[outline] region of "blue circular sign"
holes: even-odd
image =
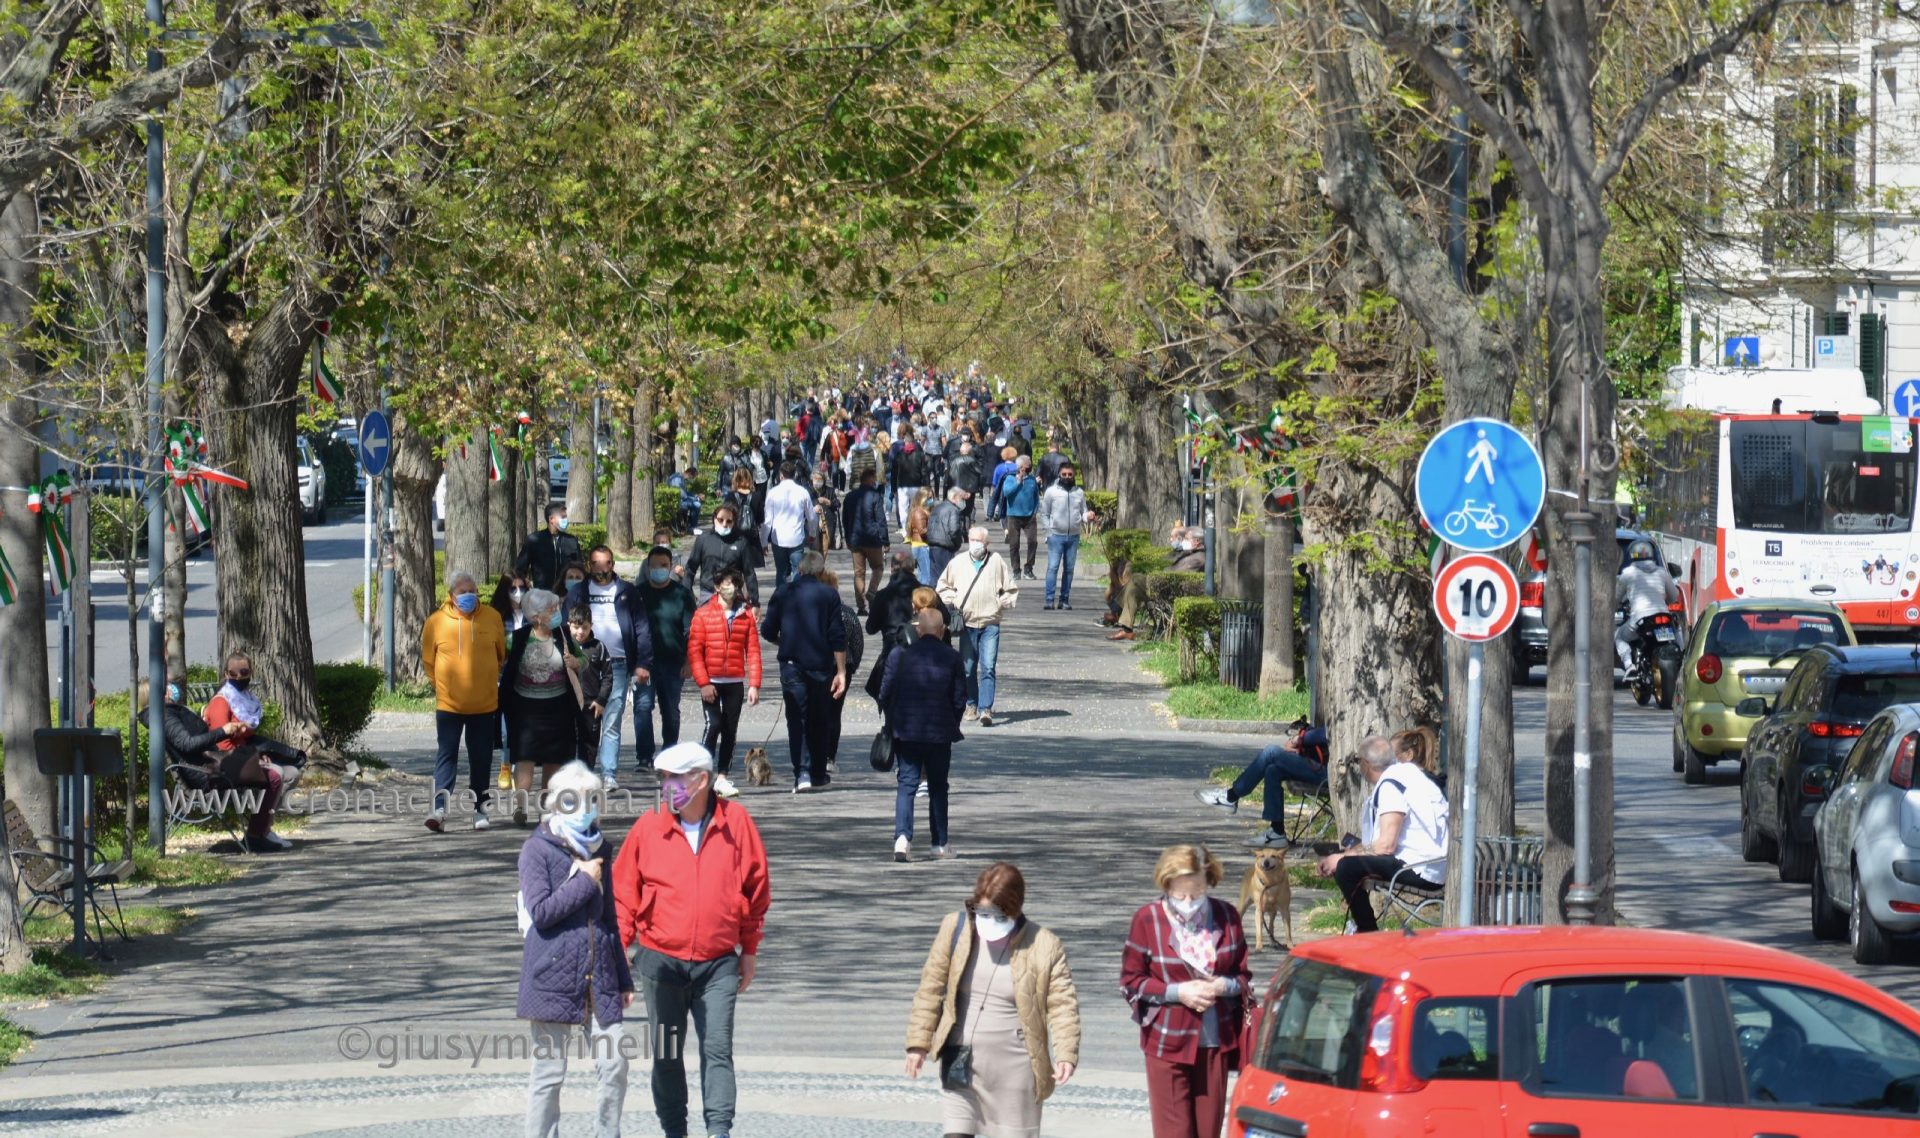
[[[384,413],[378,410],[366,412],[360,423],[359,438],[359,456],[366,474],[370,478],[379,477],[387,467],[391,447],[392,435],[389,421]]]
[[[1507,423],[1489,418],[1472,418],[1450,425],[1431,441],[1420,459],[1415,480],[1419,508],[1428,526],[1458,549],[1491,553],[1525,536],[1539,515],[1545,496],[1545,470],[1540,456],[1529,439]]]
[[[1895,416],[1907,418],[1920,418],[1920,379],[1906,379],[1897,387],[1888,408],[1889,413]]]

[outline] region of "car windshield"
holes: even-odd
[[[1769,659],[1819,644],[1844,643],[1839,621],[1830,614],[1772,610],[1745,610],[1717,614],[1708,630],[1705,651],[1723,657],[1755,657]]]
[[[1380,978],[1296,957],[1289,964],[1270,1007],[1268,1039],[1257,1066],[1289,1078],[1353,1089],[1358,1085],[1364,1023]]]
[[[1865,450],[1865,430],[1859,421],[1786,420],[1733,421],[1729,430],[1734,519],[1738,528],[1791,533],[1838,534],[1907,532],[1911,529],[1915,494],[1915,454]]]
[[[1893,704],[1920,701],[1920,674],[1890,674],[1843,675],[1838,678],[1832,701],[1830,714],[1836,719],[1864,721]]]

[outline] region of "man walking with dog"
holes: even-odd
[[[835,704],[844,694],[847,680],[848,635],[839,592],[817,578],[826,565],[823,554],[809,549],[798,559],[795,579],[779,588],[769,603],[761,627],[763,637],[778,646],[782,694],[796,794],[809,792],[830,782],[825,764],[831,755]]]

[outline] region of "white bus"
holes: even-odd
[[[1711,412],[1711,425],[1701,433],[1674,432],[1655,448],[1651,474],[1641,492],[1642,521],[1679,571],[1690,620],[1710,600],[1775,597],[1833,602],[1858,630],[1920,630],[1920,535],[1915,532],[1917,485],[1913,419],[1881,417],[1878,402],[1866,396],[1864,378],[1856,369],[1766,370],[1675,368],[1668,373],[1667,406]]]

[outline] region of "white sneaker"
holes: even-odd
[[[262,838],[258,839],[258,843],[274,851],[285,851],[293,848],[293,842],[272,832],[268,831]]]
[[[473,815],[472,828],[477,831],[484,831],[490,829],[490,820],[487,814],[484,810],[476,810]]]
[[[737,797],[739,792],[736,786],[724,775],[718,775],[714,781],[714,793],[724,799],[732,799]]]
[[[608,774],[601,776],[602,790],[607,793],[612,793],[618,789],[618,784],[614,775]]]
[[[932,848],[932,856],[938,859],[951,859],[957,856],[950,845],[939,845]]]
[[[910,862],[910,840],[906,835],[896,836],[893,852],[893,861],[901,863]]]
[[[991,711],[983,709],[980,713],[978,721],[982,727],[992,727],[993,721]]]
[[[443,806],[436,806],[425,819],[425,827],[435,833],[442,832],[446,811]]]
[[[915,798],[923,799],[928,797],[928,783],[923,780],[918,783]]]
[[[1197,799],[1203,804],[1220,808],[1230,813],[1237,813],[1237,802],[1229,798],[1229,792],[1227,788],[1217,787],[1197,790],[1195,794]]]
[[[794,794],[808,793],[814,788],[809,774],[801,774],[796,781],[794,789]]]

